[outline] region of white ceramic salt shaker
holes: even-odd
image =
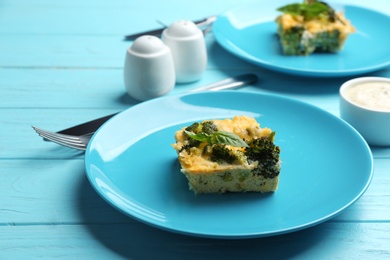
[[[207,65],[207,53],[205,41],[203,33],[192,21],[184,20],[180,20],[173,23],[166,29],[162,32],[162,41],[171,49],[176,73],[176,83],[186,83],[195,81],[200,79]]]
[[[136,39],[131,46],[127,49],[124,68],[124,81],[127,92],[130,96],[138,100],[143,101],[164,95],[171,91],[175,85],[175,72],[172,55],[170,50],[158,37],[146,35]]]

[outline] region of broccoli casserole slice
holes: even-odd
[[[197,193],[253,192],[268,192],[275,191],[278,185],[281,162],[279,156],[280,152],[280,148],[274,144],[274,140],[275,132],[268,128],[261,128],[258,122],[253,118],[245,116],[237,116],[232,119],[216,120],[208,120],[195,123],[176,132],[175,137],[176,143],[172,145],[177,152],[182,172],[188,179],[190,189]]]
[[[284,13],[275,19],[278,26],[277,31],[284,55],[308,55],[314,52],[337,52],[341,50],[349,34],[353,33],[355,30],[350,21],[345,18],[342,12],[336,13],[330,6],[323,2],[311,1],[307,0],[300,4],[291,4],[277,9]]]

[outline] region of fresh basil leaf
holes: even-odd
[[[216,131],[211,137],[211,142],[215,144],[224,144],[237,147],[248,147],[248,144],[235,134],[231,132],[221,131]]]
[[[305,19],[309,20],[319,16],[321,14],[327,15],[328,11],[330,10],[328,6],[318,2],[314,2],[314,3],[307,5],[307,9],[304,14]]]
[[[323,2],[311,1],[306,1],[302,3],[297,3],[289,4],[285,6],[278,8],[277,10],[281,12],[286,13],[293,15],[298,15],[303,16],[305,20],[310,20],[320,16],[327,17],[325,18],[331,19],[331,14],[335,12],[334,11],[329,5]]]
[[[284,13],[288,13],[294,15],[301,15],[303,13],[302,9],[304,9],[303,4],[295,3],[291,4],[289,4],[285,6],[278,8],[277,10]]]
[[[223,131],[219,131],[215,132],[211,135],[201,132],[196,134],[189,131],[184,130],[185,133],[191,138],[201,142],[206,142],[210,144],[223,144],[238,147],[248,147],[248,144],[238,136],[235,134],[231,132]]]
[[[201,142],[210,142],[210,135],[207,134],[202,132],[196,134],[189,131],[184,130],[185,133],[191,138]]]

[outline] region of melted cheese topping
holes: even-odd
[[[220,164],[213,162],[202,156],[203,147],[207,144],[201,144],[200,146],[191,148],[191,152],[189,153],[185,150],[179,152],[178,156],[180,162],[184,170],[195,174],[198,173],[200,174],[211,173],[218,171],[225,171],[235,169],[253,169],[258,166],[258,161],[251,164],[229,165],[231,164]],[[245,116],[237,116],[232,119],[216,120],[206,120],[209,121],[213,121],[219,130],[231,132],[243,139],[247,142],[260,137],[268,137],[272,132],[272,130],[268,128],[261,128],[258,122],[253,118]],[[185,144],[186,136],[184,133],[185,126],[184,128],[176,132],[175,136],[176,142],[173,146],[178,152]],[[228,146],[229,149],[236,150],[244,150],[244,148],[238,147]]]

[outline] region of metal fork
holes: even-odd
[[[41,129],[37,127],[33,126],[31,127],[43,138],[61,145],[80,150],[84,150],[85,151],[90,140],[93,134],[93,133],[78,136],[63,134],[56,133]]]

